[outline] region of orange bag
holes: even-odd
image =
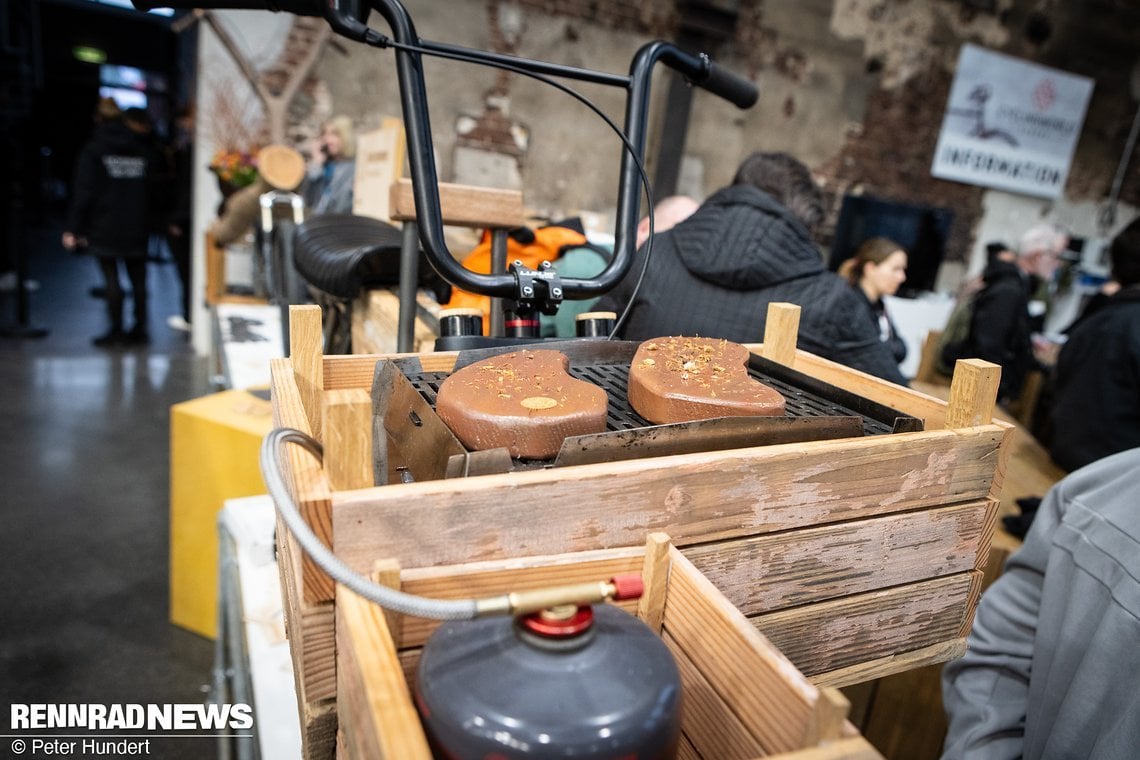
[[[531,269],[536,269],[544,261],[555,262],[564,250],[585,244],[588,240],[583,233],[565,226],[552,225],[534,230],[532,243],[521,243],[513,234],[508,236],[506,259],[508,263],[518,260]],[[483,315],[483,334],[488,336],[490,324],[490,298],[453,288],[452,298],[442,308],[479,308]],[[491,236],[489,231],[484,231],[481,241],[462,261],[464,267],[476,273],[489,274],[491,263]]]

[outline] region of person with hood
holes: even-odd
[[[998,402],[1005,404],[1019,397],[1027,373],[1035,364],[1032,347],[1033,319],[1044,314],[1044,304],[1035,303],[1038,313],[1031,316],[1031,297],[1041,283],[1051,279],[1060,263],[1060,254],[1067,244],[1069,237],[1051,225],[1040,225],[1030,229],[1022,236],[1018,252],[1003,251],[991,258],[983,273],[983,288],[974,295],[968,332],[964,340],[948,342],[941,351],[943,366],[952,367],[957,359],[976,358],[1000,365],[1002,369],[998,393]]]
[[[76,164],[71,201],[66,218],[61,244],[70,251],[85,250],[94,255],[104,279],[110,330],[92,341],[96,346],[111,347],[149,343],[146,274],[148,239],[148,204],[152,189],[149,179],[162,160],[119,114],[113,102],[101,102],[97,110],[97,122],[92,138],[81,151]],[[126,271],[132,287],[133,325],[129,331],[124,329],[124,291],[120,281],[120,264]]]
[[[839,276],[827,270],[810,233],[823,216],[822,195],[805,165],[786,153],[753,153],[742,162],[731,185],[714,193],[694,213],[669,230],[653,235],[652,257],[640,287],[636,287],[646,249],[641,247],[628,275],[595,305],[595,310],[620,312],[629,302],[629,312],[620,334],[626,340],[682,335],[721,338],[742,343],[762,341],[769,303],[790,302],[801,306],[799,348],[901,385],[906,382],[876,326],[864,316],[865,308],[859,296]]]

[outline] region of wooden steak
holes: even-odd
[[[628,399],[635,412],[656,425],[728,416],[784,415],[785,399],[774,389],[750,377],[747,370],[749,351],[741,345],[718,339],[675,337],[661,337],[641,343],[633,359],[629,374]]]
[[[538,350],[512,352],[473,363],[451,374],[439,387],[436,402],[436,412],[469,451],[506,447],[514,458],[547,459],[556,455],[566,437],[603,432],[606,424],[607,394],[602,388],[568,375],[569,359],[558,351]]]

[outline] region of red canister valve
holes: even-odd
[[[644,583],[641,575],[636,573],[629,573],[621,575],[615,576],[609,581],[615,589],[613,599],[618,600],[638,599],[644,594]]]

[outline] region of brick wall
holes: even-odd
[[[829,199],[829,217],[823,233],[833,229],[844,193],[858,192],[897,201],[952,209],[955,217],[946,252],[946,261],[966,261],[972,241],[971,231],[981,215],[983,188],[935,179],[930,176],[930,167],[942,121],[943,111],[952,78],[949,73],[932,69],[895,90],[876,90],[870,95],[862,127],[851,131],[840,153],[834,159],[814,169],[824,180]]]

